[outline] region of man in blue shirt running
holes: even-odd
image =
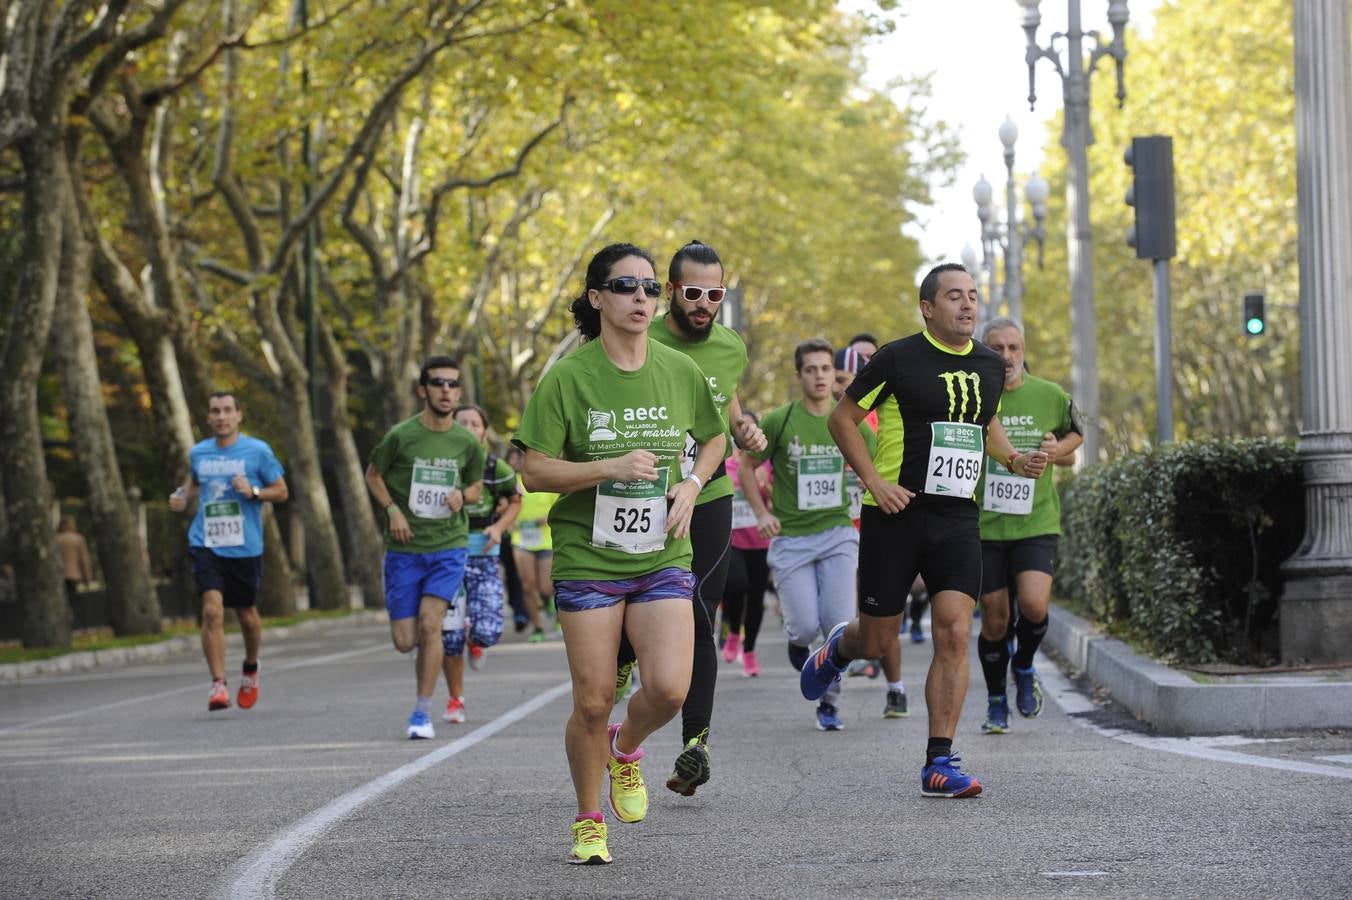
[[[225,709],[232,705],[225,677],[224,608],[234,608],[245,643],[245,655],[237,702],[242,709],[252,708],[258,697],[258,655],[261,638],[261,623],[256,607],[262,572],[263,537],[261,519],[262,503],[287,501],[289,494],[282,465],[267,442],[240,433],[242,410],[236,397],[228,391],[210,395],[208,422],[214,436],[195,445],[189,452],[190,476],[169,498],[170,509],[178,513],[189,507],[196,493],[200,500],[188,534],[193,573],[202,601],[202,645],[212,679],[208,703],[209,712]]]

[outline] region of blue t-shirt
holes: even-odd
[[[261,556],[263,552],[261,517],[262,503],[248,494],[240,495],[231,485],[235,473],[243,473],[251,484],[263,488],[284,476],[284,468],[269,445],[262,440],[241,434],[233,444],[223,448],[218,446],[214,438],[201,441],[191,449],[189,456],[194,482],[200,486],[199,506],[189,531],[190,547],[210,549],[219,556],[237,558]]]

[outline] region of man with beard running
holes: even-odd
[[[409,739],[429,739],[435,736],[430,717],[430,704],[443,664],[442,624],[449,604],[455,601],[462,585],[468,554],[468,518],[463,509],[481,499],[485,453],[476,437],[452,418],[460,396],[460,369],[455,359],[435,355],[422,364],[417,391],[425,406],[419,414],[394,426],[373,450],[365,476],[370,492],[387,516],[384,579],[393,643],[402,654],[417,649],[415,705],[405,733]]]
[[[764,448],[765,438],[753,420],[742,416],[736,390],[748,361],[745,344],[735,331],[714,321],[727,292],[721,260],[713,248],[696,240],[681,247],[670,261],[665,289],[669,303],[667,314],[655,319],[649,330],[650,339],[690,356],[704,374],[728,431],[727,456],[734,446],[757,450]],[[714,627],[729,568],[733,487],[722,462],[698,494],[690,528],[693,550],[695,640],[691,685],[682,709],[682,747],[666,787],[687,797],[709,779],[711,771],[708,748],[719,653]],[[618,661],[616,698],[621,698],[627,690],[634,659],[633,648],[625,640]],[[688,434],[680,462],[683,477],[692,471],[697,448],[695,440]]]
[[[1048,462],[1045,452],[1017,453],[996,417],[1004,384],[1004,364],[996,353],[973,341],[978,295],[974,280],[960,264],[946,264],[933,268],[920,283],[919,304],[926,330],[883,346],[858,375],[830,416],[830,432],[868,490],[861,518],[859,569],[859,616],[832,629],[825,643],[803,665],[800,681],[803,695],[812,700],[827,692],[853,657],[879,658],[896,642],[908,592],[918,572],[931,592],[934,656],[925,684],[930,733],[920,779],[922,796],[967,798],[983,791],[978,778],[962,772],[952,744],[969,680],[968,647],[972,617],[981,587],[979,511],[974,496],[984,456],[989,454],[1020,477],[1040,477]],[[879,450],[872,456],[856,428],[870,410],[879,410]]]

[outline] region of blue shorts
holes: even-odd
[[[634,578],[617,580],[563,580],[554,582],[554,596],[558,611],[573,612],[611,607],[621,602],[640,603],[666,599],[692,600],[695,578],[689,570],[671,567]]]
[[[426,553],[387,551],[384,560],[384,580],[386,604],[390,619],[394,621],[416,617],[422,596],[432,596],[448,602],[453,601],[461,586],[467,561],[467,549],[459,548]]]

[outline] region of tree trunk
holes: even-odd
[[[296,613],[296,586],[293,573],[273,507],[270,503],[264,505],[262,518],[264,538],[263,580],[258,604],[260,613],[269,616],[288,616]]]
[[[364,466],[359,455],[349,422],[347,410],[348,367],[340,346],[327,322],[321,316],[318,328],[328,376],[325,415],[334,434],[334,450],[336,457],[334,472],[343,502],[343,520],[347,531],[349,550],[347,557],[350,579],[360,587],[366,608],[384,608],[382,536],[376,522],[364,477]]]
[[[25,647],[69,647],[71,639],[69,612],[55,550],[50,514],[51,494],[45,466],[38,408],[37,390],[56,297],[62,237],[62,209],[54,201],[64,183],[64,153],[59,141],[50,137],[61,132],[48,124],[18,144],[24,171],[23,212],[23,248],[18,270],[17,290],[5,336],[0,383],[0,467],[21,616],[21,639]]]
[[[69,184],[62,184],[60,195],[48,194],[48,202],[64,211],[64,228],[61,251],[61,264],[52,330],[52,343],[69,418],[75,453],[87,487],[87,505],[91,514],[108,595],[111,623],[116,635],[159,633],[161,626],[159,602],[149,578],[144,551],[123,484],[101,388],[92,324],[86,301],[89,279],[90,251],[82,236]]]

